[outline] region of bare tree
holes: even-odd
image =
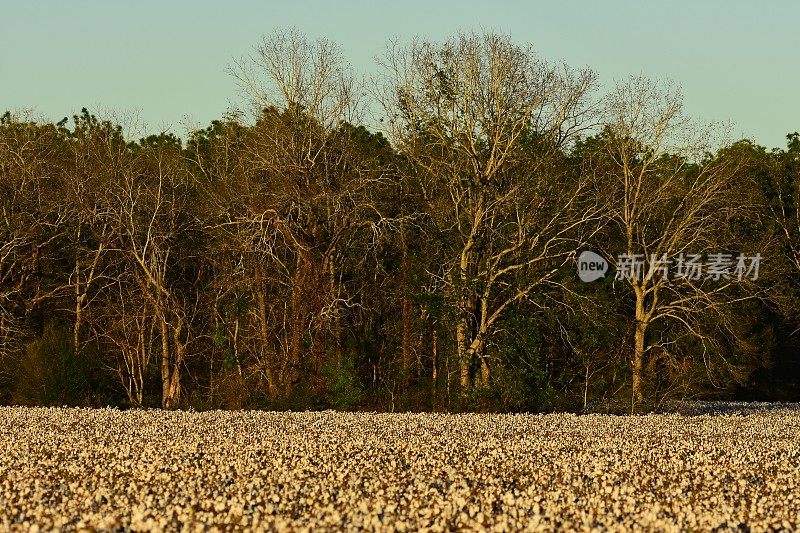
[[[133,273],[133,278],[146,305],[140,304],[140,309],[149,309],[155,318],[160,336],[162,395],[162,406],[167,409],[174,408],[181,397],[181,371],[186,361],[187,347],[191,340],[191,320],[197,300],[192,291],[186,291],[176,267],[178,261],[189,262],[188,249],[179,246],[180,240],[188,238],[193,230],[193,220],[187,212],[191,184],[184,166],[178,143],[174,138],[162,135],[143,147],[132,149],[127,163],[121,166],[108,192],[106,209],[110,217],[117,241],[116,246],[122,256],[127,271]]]
[[[0,359],[16,347],[27,331],[26,322],[49,300],[59,295],[64,286],[54,279],[53,270],[59,244],[65,233],[66,207],[58,202],[57,193],[60,189],[63,170],[62,145],[57,127],[52,124],[38,124],[28,116],[16,117],[7,112],[0,120]]]
[[[648,334],[655,323],[671,323],[685,334],[701,339],[704,352],[715,339],[701,329],[698,322],[701,317],[723,319],[724,309],[735,301],[750,297],[736,273],[738,250],[729,230],[731,224],[747,213],[747,205],[737,191],[736,183],[739,166],[735,158],[709,158],[717,142],[715,126],[698,129],[683,114],[681,93],[669,87],[644,78],[633,78],[616,87],[606,100],[607,123],[602,138],[604,154],[595,160],[600,185],[611,194],[607,215],[609,222],[620,232],[624,249],[609,254],[619,253],[618,275],[633,293],[635,327],[631,362],[633,406],[643,399],[643,369],[649,358],[669,357],[669,347],[675,339],[651,338]],[[722,254],[718,274],[696,270],[717,254]]]
[[[342,281],[349,253],[347,247],[358,234],[379,235],[385,222],[377,197],[391,180],[358,149],[360,130],[350,125],[360,108],[354,80],[336,47],[326,40],[309,41],[292,29],[267,36],[250,57],[239,61],[231,69],[255,108],[255,124],[240,128],[231,127],[218,138],[215,169],[229,168],[227,172],[210,171],[207,192],[216,212],[211,226],[225,241],[235,245],[228,247],[228,270],[236,272],[237,283],[254,307],[248,319],[255,327],[246,328],[257,364],[246,366],[264,373],[271,395],[287,395],[303,368],[318,371],[330,346],[339,360],[341,348],[340,320],[355,303]],[[233,135],[240,135],[235,155],[221,151]]]
[[[159,322],[158,317],[148,307],[148,303],[141,295],[132,274],[122,274],[116,278],[116,282],[111,285],[106,284],[100,292],[94,305],[98,308],[93,314],[92,326],[101,347],[110,346],[111,350],[116,351],[119,356],[107,368],[116,374],[130,404],[141,407],[144,403],[145,386],[154,346],[158,346]]]
[[[127,163],[129,147],[123,136],[122,127],[116,126],[109,120],[100,120],[83,108],[81,115],[73,116],[74,128],[68,135],[70,165],[66,175],[64,192],[68,200],[69,240],[69,250],[73,255],[73,269],[67,282],[74,297],[73,343],[76,353],[82,349],[85,339],[86,314],[93,299],[105,284],[114,284],[113,274],[108,274],[110,258],[114,251],[114,227],[111,206],[105,196],[116,176],[117,170]]]
[[[490,368],[486,345],[504,314],[516,304],[532,300],[534,293],[559,286],[556,273],[570,261],[585,232],[590,232],[598,211],[586,193],[588,184],[565,168],[561,149],[589,124],[591,108],[588,100],[596,78],[590,70],[577,71],[541,60],[530,47],[517,46],[507,37],[490,34],[462,34],[444,43],[417,42],[406,48],[392,47],[383,62],[385,81],[379,95],[389,118],[389,128],[395,145],[410,162],[414,178],[429,204],[427,211],[443,241],[442,270],[432,272],[440,292],[446,296],[456,315],[455,335],[462,393],[472,386],[477,372],[479,383],[488,384]]]

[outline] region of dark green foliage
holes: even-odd
[[[62,328],[48,326],[40,337],[26,343],[18,357],[7,371],[15,378],[12,385],[11,404],[34,406],[38,405],[49,406],[84,406],[93,404],[93,396],[97,391],[92,391],[89,362],[84,354],[75,354],[68,333]]]
[[[363,396],[363,390],[355,371],[355,367],[353,361],[349,358],[338,364],[332,362],[326,363],[322,370],[326,381],[327,391],[327,402],[334,408],[340,410],[351,410],[357,408],[362,400]]]

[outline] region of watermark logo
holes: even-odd
[[[658,255],[652,254],[648,257],[643,254],[618,254],[615,266],[615,281],[625,280],[640,282],[646,279],[657,278],[694,281],[712,280],[717,282],[724,281],[742,281],[746,279],[757,281],[762,257],[760,253],[750,256],[742,254],[718,253],[681,253],[674,257],[670,257],[666,254]],[[605,277],[610,267],[609,262],[601,255],[588,249],[580,253],[577,260],[578,275],[581,281],[589,283]]]
[[[605,258],[593,251],[585,250],[580,253],[577,263],[579,279],[584,282],[591,282],[603,278],[609,269],[609,265]]]

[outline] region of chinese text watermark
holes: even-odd
[[[753,281],[758,279],[761,260],[761,254],[749,255],[717,252],[705,254],[695,253],[681,253],[674,257],[663,254],[659,255],[651,254],[647,257],[643,254],[617,254],[615,279],[633,281],[656,278],[696,281],[707,280],[717,281],[732,280],[742,281],[746,279]],[[602,278],[609,271],[609,263],[603,256],[591,251],[582,251],[578,258],[578,275],[583,282],[590,282]]]

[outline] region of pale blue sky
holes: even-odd
[[[632,74],[671,79],[682,85],[688,112],[699,119],[734,122],[734,135],[749,137],[766,146],[785,146],[784,134],[800,129],[800,1],[778,0],[761,2],[730,0],[666,2],[631,1],[461,2],[410,1],[378,2],[230,1],[226,2],[143,0],[137,2],[29,0],[0,0],[0,109],[33,108],[53,120],[71,114],[84,106],[97,110],[137,111],[152,131],[168,127],[181,134],[184,122],[202,126],[239,101],[236,85],[225,70],[234,57],[245,55],[261,36],[276,27],[294,26],[311,37],[323,36],[341,44],[354,69],[368,73],[375,68],[373,60],[390,37],[442,39],[460,29],[484,29],[510,33],[516,41],[533,43],[544,57],[595,69],[605,85]]]

